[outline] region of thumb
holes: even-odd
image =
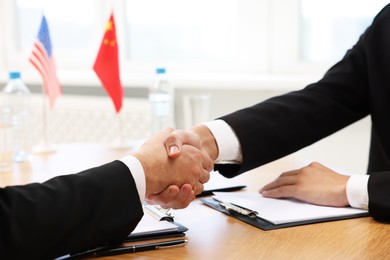
[[[165,146],[167,151],[168,156],[171,158],[176,158],[180,156],[182,144],[182,140],[175,134],[171,133],[167,138],[165,142]]]
[[[194,133],[190,131],[178,130],[174,130],[176,131],[171,132],[167,138],[165,142],[165,144],[169,158],[175,158],[179,157],[181,153],[181,149],[184,144],[186,145],[190,145],[196,147],[197,149],[201,149],[201,141],[199,137]]]

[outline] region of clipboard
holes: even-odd
[[[247,214],[233,210],[229,210],[221,206],[220,202],[212,198],[200,198],[201,202],[214,209],[227,215],[235,218],[248,224],[263,230],[272,230],[277,229],[297,226],[311,224],[326,222],[340,220],[356,218],[364,217],[368,217],[368,212],[350,215],[345,216],[331,217],[301,221],[290,222],[288,223],[275,224],[262,218],[257,216],[255,217],[251,217]],[[246,211],[248,209],[242,208]]]
[[[185,232],[189,229],[174,220],[174,216],[168,210],[164,209],[157,205],[150,205],[146,203],[144,205],[144,214],[152,217],[155,221],[159,222],[163,221],[164,222],[168,222],[171,228],[167,229],[159,229],[149,230],[145,232],[133,233],[129,234],[124,241],[125,242],[143,241],[147,240],[167,238],[177,237],[181,237],[185,236]]]
[[[146,204],[145,202],[143,206],[144,212],[144,217],[147,216],[148,221],[153,221],[156,223],[160,222],[164,222],[169,223],[169,228],[161,228],[161,226],[154,226],[150,229],[145,229],[145,233],[141,228],[142,232],[136,233],[130,233],[119,245],[120,248],[123,243],[160,239],[178,237],[183,237],[188,229],[184,226],[174,221],[173,215],[168,213],[167,210],[162,209],[160,206]],[[56,258],[56,260],[63,260],[78,259],[88,257],[96,257],[100,253],[107,251],[118,248],[118,244],[110,244],[106,243],[98,247],[92,248],[88,250],[69,254]],[[143,222],[142,225],[147,225],[149,222]],[[162,244],[167,241],[161,241]],[[138,223],[140,224],[144,218]]]

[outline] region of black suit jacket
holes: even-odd
[[[103,244],[107,242],[114,243],[122,241],[136,226],[143,214],[142,205],[132,176],[127,166],[118,160],[110,163],[75,174],[57,177],[42,184],[37,183],[21,186],[12,186],[0,189],[0,259],[52,259],[73,252],[77,252]]]
[[[390,218],[390,7],[388,4],[377,16],[353,48],[348,51],[342,60],[329,69],[322,79],[306,88],[270,99],[253,106],[222,117],[235,131],[241,144],[243,156],[243,165],[220,165],[215,167],[226,177],[231,177],[269,162],[296,151],[317,141],[371,114],[372,126],[368,171],[370,175],[368,186],[369,200],[369,213],[376,218]]]

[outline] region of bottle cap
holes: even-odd
[[[166,72],[165,68],[157,68],[156,71],[157,74],[164,74]]]
[[[13,71],[9,73],[9,79],[19,79],[21,75],[21,73],[17,71]]]

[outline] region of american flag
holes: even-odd
[[[53,55],[52,48],[47,21],[44,15],[43,15],[37,38],[34,43],[31,55],[29,60],[42,76],[44,83],[44,87],[45,91],[49,98],[50,108],[53,108],[54,102],[57,97],[62,93],[62,89],[59,81],[56,74],[56,69]]]

